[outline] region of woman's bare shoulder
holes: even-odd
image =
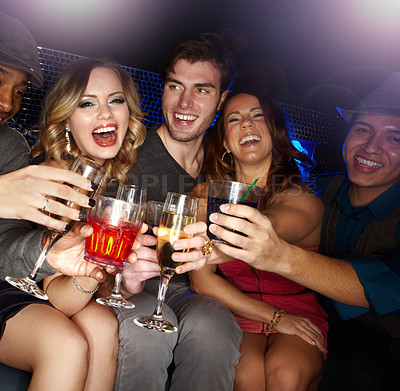
[[[276,198],[274,203],[279,204],[286,204],[288,203],[295,206],[300,207],[310,207],[320,209],[323,211],[323,204],[320,198],[310,189],[300,186],[294,186],[279,194]]]

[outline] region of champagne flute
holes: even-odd
[[[40,255],[33,269],[29,275],[23,278],[16,278],[8,276],[5,278],[10,284],[17,288],[41,299],[46,300],[48,299],[47,295],[39,288],[36,282],[37,274],[43,263],[49,251],[56,242],[72,229],[72,228],[76,222],[63,216],[59,216],[51,214],[52,217],[64,221],[68,224],[66,231],[60,231],[53,229],[46,229],[44,236],[44,244]],[[78,156],[72,163],[69,170],[76,172],[88,179],[95,185],[96,189],[99,187],[105,175],[105,171],[102,167],[92,160],[83,156]],[[72,202],[63,199],[57,198],[56,201],[64,204],[72,208],[82,211],[86,209]],[[89,191],[70,185],[75,190],[92,198],[95,194],[95,190]]]
[[[160,282],[155,311],[149,316],[140,316],[134,319],[134,322],[141,327],[166,333],[177,332],[177,327],[164,319],[162,315],[162,308],[169,282],[175,272],[175,268],[181,264],[172,260],[171,256],[174,251],[173,246],[174,242],[179,239],[188,238],[193,237],[182,230],[186,225],[194,223],[196,219],[198,204],[198,199],[190,196],[174,193],[168,193],[166,199],[158,230],[157,239],[157,257],[160,269]]]
[[[116,199],[100,196],[96,198],[96,206],[90,211],[89,218],[89,224],[91,224],[94,230],[93,235],[86,239],[85,258],[89,261],[105,267],[112,266],[118,268],[112,293],[107,298],[97,298],[96,301],[103,305],[120,308],[135,308],[134,304],[124,299],[120,293],[120,286],[122,278],[122,271],[126,259],[129,255],[134,242],[140,231],[145,216],[146,208],[146,199],[147,189],[135,186],[130,188],[129,193],[123,194],[118,191],[117,198],[119,196],[126,199]]]

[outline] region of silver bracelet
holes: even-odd
[[[90,291],[88,291],[82,288],[77,281],[75,276],[72,276],[72,280],[75,286],[78,290],[79,291],[85,294],[93,294],[99,290],[100,284],[98,283],[96,288]]]

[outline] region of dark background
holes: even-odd
[[[33,33],[39,46],[85,56],[110,56],[127,66],[157,72],[162,69],[171,50],[178,42],[194,33],[210,31],[220,33],[238,58],[237,83],[257,88],[279,101],[327,113],[333,113],[336,106],[352,108],[361,97],[376,87],[391,72],[400,69],[400,1],[396,0],[47,0],[0,0],[0,10],[18,18]]]

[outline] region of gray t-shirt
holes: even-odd
[[[182,194],[188,194],[196,184],[206,181],[203,169],[198,177],[194,178],[181,167],[168,152],[161,139],[154,128],[147,132],[146,138],[138,152],[138,157],[136,163],[127,175],[129,183],[147,187],[147,199],[164,202],[167,192],[174,192]],[[182,282],[189,284],[188,273],[181,275],[176,274],[173,279],[173,283]],[[117,184],[113,184],[107,191],[107,195],[115,196]]]
[[[0,175],[8,173],[24,167],[28,165],[29,161],[29,157],[30,151],[29,147],[24,137],[17,131],[3,125],[0,129]]]
[[[147,132],[146,138],[139,150],[136,163],[128,173],[128,182],[134,184],[142,186],[147,188],[147,199],[164,202],[167,192],[174,192],[184,194],[188,194],[196,184],[206,181],[202,170],[198,177],[194,178],[183,169],[168,152],[161,139],[154,128]],[[107,190],[106,195],[115,196],[116,192],[117,184],[113,183]]]

